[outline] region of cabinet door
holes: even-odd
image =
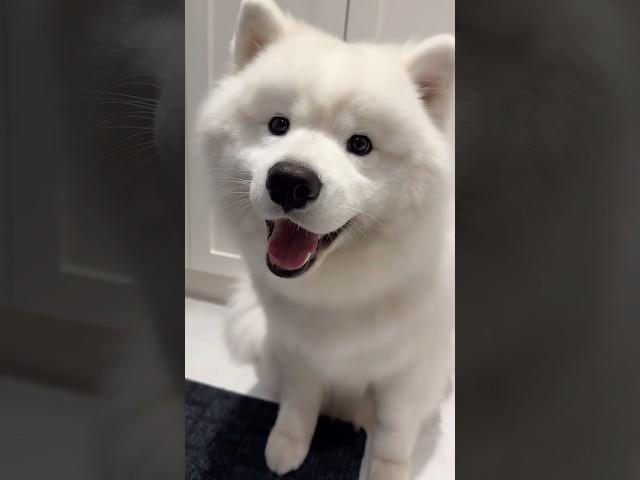
[[[181,245],[173,239],[182,232],[182,185],[173,172],[179,176],[185,154],[182,150],[183,122],[184,9],[181,1],[163,2],[164,10],[147,6],[129,10],[123,2],[65,2],[52,0],[32,2],[2,2],[3,73],[1,118],[11,128],[6,148],[2,146],[0,167],[7,170],[11,189],[4,190],[7,179],[0,170],[0,196],[8,195],[12,230],[9,238],[0,232],[11,248],[9,300],[14,307],[63,319],[124,328],[149,317],[149,310],[168,311],[155,300],[169,298],[164,289],[181,282]]]
[[[9,269],[10,261],[10,212],[9,208],[10,204],[9,151],[8,140],[7,95],[6,75],[7,67],[5,35],[0,35],[0,78],[0,306],[9,301],[10,273]],[[4,9],[0,9],[0,31],[4,32],[8,23],[6,19]]]
[[[96,217],[97,206],[79,201],[81,186],[73,166],[78,165],[80,136],[73,128],[77,125],[68,112],[70,86],[61,53],[61,42],[51,42],[52,32],[57,31],[62,13],[62,5],[50,0],[39,2],[8,2],[3,13],[7,16],[3,36],[6,43],[3,52],[7,75],[3,91],[6,104],[0,113],[11,128],[11,139],[2,155],[10,176],[0,178],[0,182],[10,181],[12,190],[1,190],[0,195],[9,194],[11,199],[11,306],[64,319],[93,324],[113,325],[114,319],[121,319],[123,324],[131,317],[144,311],[132,274],[122,257],[113,230],[105,225],[104,219]],[[70,39],[80,32],[76,31],[67,31]],[[131,311],[134,304],[139,310]]]
[[[241,0],[189,0],[186,4],[186,68],[187,106],[186,117],[187,139],[192,138],[194,122],[200,104],[214,82],[229,71],[229,48]],[[217,224],[210,211],[210,193],[213,183],[206,161],[188,139],[187,144],[188,234],[189,256],[186,263],[188,268],[226,276],[236,276],[241,268],[241,262],[236,250],[222,229],[216,228]],[[344,39],[348,0],[280,0],[279,4],[293,14]]]

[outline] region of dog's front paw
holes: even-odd
[[[369,480],[409,480],[409,466],[404,463],[392,462],[381,460],[374,458],[372,461],[370,471]]]
[[[270,433],[265,451],[266,461],[268,466],[271,471],[279,475],[283,475],[299,468],[303,462],[308,452],[308,446],[304,441],[295,439],[284,432],[278,431],[274,428]]]

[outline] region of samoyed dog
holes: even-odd
[[[373,480],[409,479],[413,450],[423,421],[437,414],[451,375],[454,309],[453,172],[445,131],[454,88],[454,38],[445,34],[407,45],[348,44],[287,15],[271,0],[245,0],[242,4],[232,48],[235,72],[217,85],[203,106],[198,132],[214,175],[213,207],[235,239],[248,268],[248,278],[241,283],[231,303],[228,333],[230,349],[241,359],[254,362],[260,371],[269,371],[276,384],[281,408],[264,450],[269,468],[280,476],[298,468],[307,455],[319,413],[328,412],[368,426],[371,458],[369,478]]]

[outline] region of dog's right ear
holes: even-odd
[[[283,35],[286,27],[287,17],[273,0],[243,0],[241,5],[234,37],[231,47],[236,71],[240,70],[255,57],[258,53]]]

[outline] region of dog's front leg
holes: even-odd
[[[280,407],[276,422],[269,436],[265,452],[267,464],[270,470],[279,475],[283,475],[300,467],[307,455],[315,429],[322,402],[322,385],[310,372],[293,366],[289,366],[282,371],[281,381],[282,385]]]

